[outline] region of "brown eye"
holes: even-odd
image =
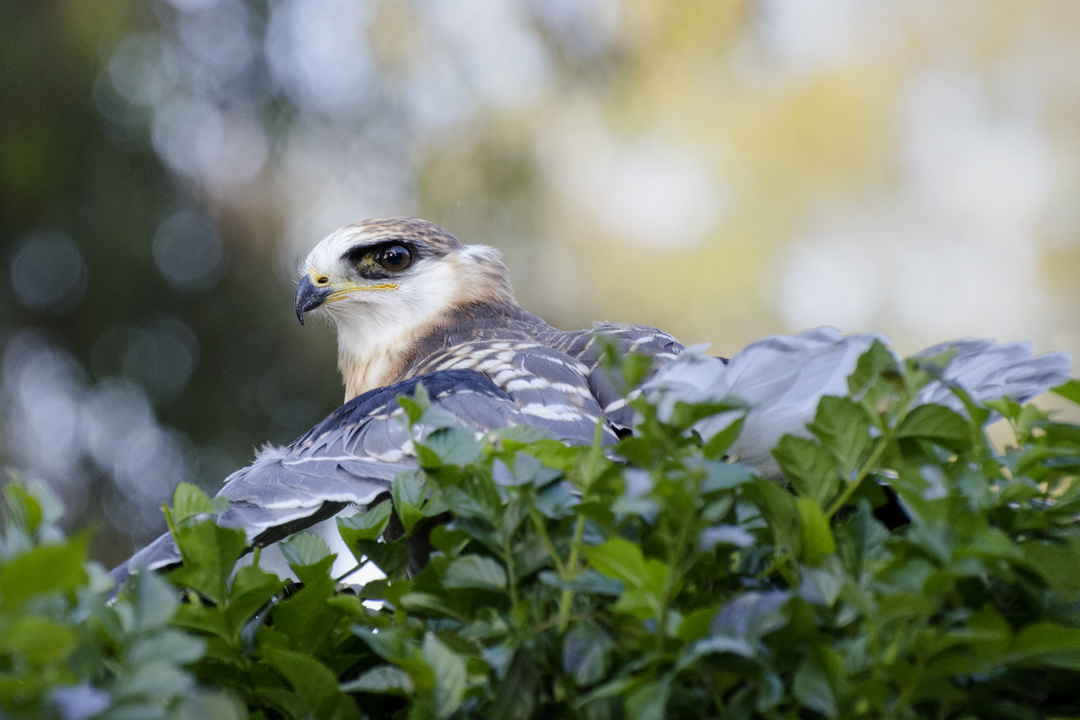
[[[402,245],[393,245],[381,251],[376,255],[376,262],[385,269],[392,272],[401,272],[408,268],[411,264],[413,259],[411,251],[406,247]]]

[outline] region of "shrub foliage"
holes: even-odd
[[[0,708],[13,718],[336,718],[567,717],[605,719],[829,717],[1038,718],[1080,715],[1080,427],[1006,400],[978,408],[958,390],[966,415],[938,405],[911,406],[919,388],[937,372],[934,362],[897,364],[876,345],[850,378],[851,397],[824,397],[806,438],[784,437],[773,452],[789,484],[767,481],[725,454],[742,422],[706,442],[693,429],[701,417],[744,410],[736,405],[678,405],[667,423],[643,398],[634,401],[643,420],[617,447],[569,447],[520,427],[479,440],[418,397],[401,400],[409,422],[437,428],[415,447],[422,470],[397,477],[390,497],[337,524],[357,563],[375,563],[387,577],[359,587],[339,584],[329,571],[335,558],[321,539],[301,533],[282,546],[298,582],[282,579],[255,563],[235,569],[246,547],[242,533],[213,524],[222,507],[190,486],[179,486],[167,516],[185,563],[163,577],[143,572],[108,605],[106,578],[86,557],[86,534],[65,539],[55,527],[58,511],[43,488],[9,483],[0,570]],[[991,410],[1003,416],[1014,432],[1013,447],[999,453],[981,430]],[[432,550],[427,568],[410,578],[408,553],[427,538]],[[1072,381],[1057,392],[1080,402],[1080,383]]]

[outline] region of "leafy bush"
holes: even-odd
[[[330,572],[334,558],[322,540],[302,533],[282,545],[298,584],[254,565],[234,569],[245,548],[242,532],[218,527],[209,518],[223,509],[188,485],[178,488],[168,518],[185,563],[162,579],[145,572],[124,588],[115,606],[104,603],[102,572],[85,561],[85,535],[64,541],[52,524],[57,511],[41,492],[9,484],[7,533],[0,554],[0,708],[15,717],[235,717],[278,718],[579,717],[583,718],[748,717],[1044,718],[1080,715],[1080,426],[1056,422],[1032,406],[993,403],[1014,430],[1015,447],[999,454],[981,431],[989,410],[965,401],[970,419],[942,406],[908,407],[934,371],[933,363],[897,365],[877,346],[865,355],[850,380],[852,398],[823,398],[807,439],[786,436],[774,450],[791,488],[768,481],[724,455],[742,422],[705,443],[692,428],[700,418],[741,407],[678,405],[667,423],[641,398],[639,431],[614,448],[565,446],[519,427],[481,440],[429,407],[423,394],[401,401],[411,422],[439,428],[415,448],[423,470],[398,476],[389,498],[337,524],[357,563],[374,562],[387,576],[358,588],[338,584]],[[428,540],[432,552],[426,570],[408,577],[409,554]],[[1080,401],[1080,383],[1072,381],[1058,392]]]

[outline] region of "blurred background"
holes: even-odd
[[[821,325],[886,332],[906,353],[961,335],[1032,341],[1039,351],[1080,350],[1080,3],[1075,0],[697,0],[67,0],[0,3],[0,447],[3,462],[47,483],[67,502],[69,526],[96,525],[95,555],[110,566],[165,528],[158,506],[182,479],[212,490],[266,441],[288,442],[336,406],[342,397],[329,327],[297,325],[291,302],[296,264],[319,239],[341,225],[374,216],[417,215],[444,225],[466,242],[492,244],[503,251],[523,305],[564,329],[602,320],[649,323],[725,355],[764,335]]]

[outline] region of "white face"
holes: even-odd
[[[301,268],[303,273],[296,294],[296,309],[302,323],[304,312],[314,311],[326,313],[338,326],[340,350],[348,355],[363,354],[375,346],[384,345],[428,322],[452,306],[460,294],[459,267],[464,248],[458,242],[433,241],[416,233],[394,232],[381,226],[378,232],[371,232],[362,225],[342,228],[326,238],[313,249]]]
[[[297,312],[322,309],[334,319],[352,315],[357,306],[374,305],[415,312],[434,305],[441,305],[440,296],[446,296],[448,272],[455,264],[455,249],[436,246],[421,238],[411,237],[406,233],[390,234],[383,232],[373,237],[361,227],[349,226],[334,232],[316,246],[302,265],[303,276],[297,290]]]

